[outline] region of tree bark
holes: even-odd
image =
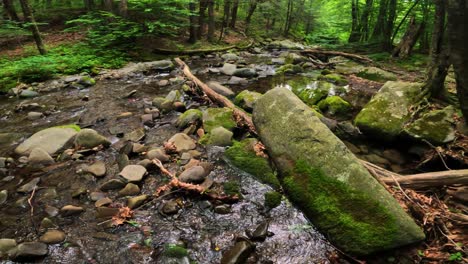
[[[198,34],[197,38],[200,39],[202,38],[204,29],[205,27],[205,16],[207,5],[207,0],[200,0],[199,5],[199,15],[198,20],[199,18],[198,29]]]
[[[227,28],[229,20],[230,15],[231,5],[232,0],[225,0],[224,5],[224,10],[223,21],[221,30],[219,40],[221,41],[224,35],[225,29]]]
[[[230,28],[235,29],[236,22],[237,20],[237,16],[239,4],[239,0],[233,0],[233,4],[231,13],[231,17]]]
[[[372,60],[366,57],[359,55],[349,53],[334,51],[329,51],[313,49],[307,49],[309,50],[305,50],[301,51],[301,53],[306,55],[311,54],[316,54],[330,56],[341,56],[355,60],[366,63],[372,63]]]
[[[196,10],[196,4],[194,1],[190,1],[189,4],[190,15],[189,20],[190,25],[189,28],[189,38],[188,42],[193,44],[194,43],[197,41],[197,35],[196,16],[195,14]]]
[[[468,46],[466,43],[466,39],[468,36],[467,28],[468,22],[468,0],[448,0],[448,26],[450,49],[451,52],[450,57],[454,67],[457,86],[457,95],[459,99],[460,105],[466,124],[468,124]]]
[[[396,28],[392,36],[391,41],[392,41],[392,43],[396,36],[399,31],[399,30],[406,19],[413,9],[419,2],[421,0],[416,0],[415,2],[408,10],[405,14],[405,15]],[[423,21],[425,21],[424,18]],[[410,23],[411,25],[411,22]]]
[[[214,40],[215,24],[214,3],[214,0],[208,0],[208,27],[207,40],[211,42],[215,41]]]
[[[382,178],[383,182],[387,184],[393,185],[397,182],[403,187],[414,189],[422,189],[430,187],[446,186],[451,185],[464,185],[468,184],[468,170],[454,170],[450,171],[446,171],[425,173],[420,174],[399,176],[389,177]]]
[[[47,53],[44,45],[37,25],[33,15],[32,12],[31,8],[28,1],[26,0],[20,0],[20,3],[24,14],[24,18],[30,25],[29,27],[32,33],[37,47],[39,52],[41,55],[45,55]]]
[[[283,33],[286,38],[289,34],[290,28],[292,22],[292,18],[293,2],[292,0],[288,0],[287,12],[286,17],[284,29]]]
[[[369,18],[372,11],[373,4],[373,0],[366,0],[366,5],[362,14],[361,19],[360,25],[361,37],[360,41],[367,41],[369,37]]]
[[[356,42],[360,40],[360,32],[358,24],[358,19],[359,21],[358,14],[358,1],[356,0],[352,0],[351,7],[352,22],[351,29],[351,33],[349,37],[348,42],[351,43]]]
[[[423,24],[421,23],[417,23],[415,19],[415,17],[412,17],[408,26],[408,28],[406,32],[398,46],[393,50],[392,55],[394,57],[398,57],[402,59],[409,57],[410,54],[420,35],[423,30]]]
[[[113,10],[113,0],[103,0],[104,10],[109,11],[107,12],[112,12]]]
[[[12,0],[3,0],[3,6],[6,14],[9,18],[10,20],[17,21],[19,22],[20,20],[18,16],[16,11],[12,2]]]
[[[397,0],[389,0],[388,9],[388,15],[387,20],[385,24],[383,38],[383,49],[386,51],[391,51],[393,48],[392,37],[391,39],[395,21],[396,13]]]
[[[128,0],[120,0],[119,7],[119,12],[120,16],[126,18],[128,15]]]
[[[434,0],[435,6],[435,11],[434,26],[431,47],[431,61],[428,72],[428,77],[425,86],[425,90],[430,93],[431,97],[444,100],[447,92],[444,84],[450,64],[449,59],[448,49],[443,45],[445,34],[446,0]]]
[[[388,4],[388,0],[380,0],[379,12],[378,14],[376,23],[373,32],[371,40],[376,41],[382,41],[383,37],[384,30],[386,18],[386,12]]]

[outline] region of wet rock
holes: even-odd
[[[203,126],[206,132],[209,133],[215,128],[220,127],[220,126],[232,131],[237,125],[233,118],[233,110],[229,108],[225,107],[226,108],[209,108],[203,111]]]
[[[139,165],[140,165],[146,168],[147,169],[149,169],[154,165],[152,161],[148,159],[145,159],[140,161],[136,164]]]
[[[382,152],[383,157],[393,163],[400,165],[405,163],[406,162],[405,158],[402,153],[397,150],[393,149],[388,149]]]
[[[113,202],[110,198],[106,197],[104,198],[102,198],[95,202],[95,207],[100,207],[108,205],[112,203]]]
[[[168,84],[169,86],[169,80],[161,80],[158,82],[158,86],[163,87],[167,86]]]
[[[282,65],[286,64],[286,59],[284,58],[273,58],[272,60],[272,64],[277,65]]]
[[[118,158],[117,159],[117,163],[120,170],[124,170],[122,169],[129,164],[129,159],[127,155],[125,154],[119,154]]]
[[[57,226],[53,223],[53,221],[46,217],[42,219],[40,226],[41,229],[45,229],[54,228]]]
[[[60,214],[65,217],[68,216],[76,215],[82,213],[84,210],[84,208],[82,207],[71,205],[66,205],[60,209]]]
[[[360,162],[346,147],[317,117],[308,107],[288,89],[276,88],[263,95],[256,103],[253,113],[253,120],[261,139],[276,165],[280,174],[283,178],[283,186],[293,202],[297,204],[322,233],[326,233],[333,243],[346,252],[359,255],[364,255],[421,241],[425,238],[424,233],[405,212],[396,201],[363,166]],[[364,231],[370,236],[361,236]],[[320,204],[316,202],[320,198]]]
[[[408,110],[419,103],[423,95],[422,90],[422,84],[417,83],[399,82],[388,81],[361,111],[356,117],[354,121],[361,131],[365,133],[379,138],[380,139],[389,141],[395,139],[402,131],[405,123],[407,123],[411,118],[411,114]]]
[[[90,149],[96,147],[100,145],[107,147],[111,145],[111,142],[105,137],[101,135],[96,131],[91,129],[82,129],[76,136],[74,143],[76,147],[77,146]]]
[[[145,129],[143,127],[136,129],[129,133],[126,133],[124,137],[124,140],[135,142],[137,142],[141,140],[145,137]]]
[[[90,199],[95,202],[101,199],[106,197],[106,194],[102,192],[91,192],[90,195]]]
[[[269,222],[267,221],[265,221],[257,226],[255,230],[251,233],[249,234],[249,238],[254,241],[257,241],[264,242],[269,233],[268,230],[269,226]]]
[[[160,109],[162,105],[166,100],[164,97],[155,97],[152,102],[152,104],[155,108],[156,107]]]
[[[286,60],[286,63],[297,64],[299,64],[307,61],[308,60],[304,57],[296,53],[290,52],[289,52],[285,54],[281,54],[282,58],[284,56]]]
[[[221,54],[221,58],[225,61],[236,61],[240,59],[241,58],[237,55],[233,53],[227,53],[222,55]]]
[[[40,148],[46,151],[50,155],[56,154],[60,151],[68,147],[77,133],[76,129],[68,128],[63,128],[55,127],[42,130],[36,133],[22,143],[15,149],[15,153],[19,155],[29,155],[31,151],[35,148]]]
[[[31,98],[38,97],[39,95],[39,93],[35,91],[31,90],[22,90],[19,95],[22,98]]]
[[[348,84],[348,82],[345,77],[342,76],[338,74],[330,73],[329,74],[321,75],[317,78],[320,80],[326,81],[334,84],[337,85],[343,86]]]
[[[31,152],[29,156],[28,161],[30,165],[49,165],[55,163],[54,159],[44,150],[40,148],[34,148]]]
[[[119,196],[130,196],[135,195],[140,193],[140,189],[138,185],[132,183],[128,183],[123,189],[118,192]]]
[[[119,179],[112,179],[106,182],[102,185],[101,184],[100,190],[105,191],[120,189],[122,189],[126,184],[125,182]]]
[[[38,196],[39,200],[44,201],[52,200],[58,197],[57,193],[56,188],[50,187],[39,191],[38,194]]]
[[[175,214],[179,211],[180,207],[176,200],[171,200],[164,203],[164,204],[161,210],[162,213],[166,215],[171,215]]]
[[[131,209],[137,208],[137,207],[141,206],[148,197],[147,195],[141,195],[139,196],[133,197],[128,199],[127,202],[127,206]]]
[[[203,138],[200,141],[201,144],[217,146],[228,146],[232,145],[233,132],[230,131],[223,127],[218,127],[213,129],[212,129],[211,133],[208,134]]]
[[[17,243],[16,243],[15,239],[11,239],[3,238],[4,239],[0,239],[0,256],[1,256],[5,253],[6,253],[11,249],[15,247],[16,247]]]
[[[147,172],[146,168],[140,165],[127,165],[120,173],[119,175],[126,179],[129,182],[140,182],[146,174]]]
[[[181,91],[176,90],[172,90],[172,91],[168,93],[168,94],[165,98],[165,100],[172,102],[175,102],[180,100],[182,96],[180,92]]]
[[[146,157],[151,160],[153,159],[157,159],[161,161],[161,162],[165,162],[169,161],[170,157],[167,155],[166,154],[164,150],[160,148],[156,148],[158,149],[153,149],[147,152]]]
[[[37,185],[40,181],[41,180],[40,177],[36,177],[27,183],[23,185],[17,189],[17,192],[24,193],[28,193],[30,192],[37,187]]]
[[[235,76],[233,76],[228,80],[228,84],[233,85],[243,85],[248,84],[248,80],[247,79]]]
[[[361,69],[360,70],[356,75],[359,77],[370,80],[380,82],[392,81],[396,81],[398,77],[394,74],[390,72],[374,67],[365,67]]]
[[[256,101],[263,95],[261,93],[244,90],[235,97],[234,102],[236,105],[240,107],[249,112],[253,111],[253,106]]]
[[[132,151],[133,153],[137,153],[139,154],[147,151],[148,147],[144,145],[139,143],[134,143],[133,146]]]
[[[235,243],[235,245],[225,252],[224,252],[222,257],[221,260],[221,264],[237,264],[246,263],[247,260],[250,255],[255,249],[255,245],[249,241],[247,240],[243,240],[245,241],[239,241]]]
[[[84,168],[84,171],[88,172],[92,174],[97,177],[101,177],[105,176],[106,172],[106,166],[104,162],[102,161],[97,161],[91,165]]]
[[[96,84],[96,81],[92,78],[90,76],[84,75],[86,76],[81,76],[78,81],[78,84],[80,84],[84,86],[84,87],[88,87],[92,86]]]
[[[57,216],[59,212],[59,209],[53,206],[51,206],[47,205],[44,209],[48,216],[53,217]]]
[[[29,112],[27,115],[28,120],[32,120],[30,121],[41,119],[43,116],[43,114],[39,112]]]
[[[35,258],[42,257],[48,254],[48,248],[46,244],[45,243],[37,242],[25,242],[20,244],[15,248],[10,251],[11,255],[10,256],[15,260],[21,260]]]
[[[455,110],[451,105],[443,109],[430,111],[424,114],[418,119],[410,124],[404,129],[407,134],[412,137],[418,139],[424,139],[434,144],[441,145],[453,141],[455,138],[455,122],[452,116],[455,114]]]
[[[203,182],[207,174],[206,173],[203,167],[199,166],[195,166],[186,170],[179,175],[179,177],[178,177],[180,181],[190,183],[198,183]]]
[[[219,205],[214,208],[214,212],[218,214],[227,214],[231,213],[231,207],[228,205]]]
[[[106,219],[111,218],[119,213],[119,208],[97,207],[99,208],[96,208],[96,217],[100,219]]]
[[[322,112],[325,113],[335,116],[343,117],[349,114],[352,108],[351,104],[350,104],[339,96],[330,96],[320,101],[317,105]]]
[[[203,115],[201,111],[197,109],[191,109],[189,110],[188,110],[184,113],[178,117],[178,119],[176,123],[176,126],[180,128],[184,128],[190,125],[191,124],[196,124],[202,120],[202,115]]]
[[[229,97],[234,95],[234,92],[229,88],[225,86],[224,86],[218,82],[214,81],[211,81],[206,84],[211,88],[211,89],[220,94],[224,96]]]
[[[150,127],[154,126],[153,118],[154,120],[153,114],[149,113],[151,114],[145,114],[140,117],[143,124],[147,126],[151,126]]]
[[[227,63],[225,63],[222,68],[221,70],[221,74],[222,73],[226,75],[233,75],[237,68],[237,66],[233,64]]]
[[[304,49],[304,46],[301,44],[293,42],[290,40],[275,40],[277,41],[273,41],[268,44],[268,48],[273,49],[273,48],[280,49],[296,50],[300,50]]]
[[[8,192],[7,190],[3,190],[1,191],[0,192],[0,205],[4,204],[8,198]]]
[[[64,241],[66,237],[66,235],[64,232],[57,230],[50,230],[45,233],[45,234],[41,236],[39,240],[44,243],[49,244],[56,244],[60,243]]]
[[[196,144],[194,140],[187,135],[183,133],[180,133],[176,134],[168,140],[168,142],[174,144],[175,147],[177,152],[183,152],[191,150],[196,148]]]
[[[255,69],[247,68],[239,68],[241,69],[236,69],[233,74],[235,76],[243,78],[252,78],[258,76],[257,71],[256,73]]]

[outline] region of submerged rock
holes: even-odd
[[[101,177],[105,176],[106,172],[106,166],[104,162],[102,161],[97,161],[91,165],[86,167],[84,170],[85,171],[90,173],[97,177]]]
[[[28,193],[32,191],[32,190],[36,188],[41,179],[40,177],[36,177],[27,183],[23,185],[17,189],[17,192],[24,193]]]
[[[371,135],[379,137],[386,140],[391,140],[397,137],[402,131],[405,123],[409,121],[411,117],[409,110],[412,106],[417,105],[422,98],[422,84],[417,83],[399,82],[388,81],[378,92],[356,117],[354,123],[358,126],[360,130]]]
[[[293,202],[298,205],[321,232],[327,235],[331,241],[345,252],[358,255],[365,255],[417,242],[424,239],[424,233],[405,212],[398,203],[369,173],[339,139],[318,119],[315,114],[290,91],[283,88],[276,88],[266,93],[254,107],[253,119],[259,134],[280,173],[284,189]]]
[[[111,142],[105,137],[101,135],[96,131],[92,129],[82,129],[76,136],[74,143],[76,147],[77,146],[90,149],[96,147],[100,145],[107,147],[111,145]]]
[[[42,257],[48,254],[48,248],[46,244],[39,242],[25,242],[20,244],[9,252],[10,256],[15,260],[25,260],[33,258]]]
[[[243,78],[252,78],[257,76],[258,75],[255,69],[247,68],[238,68],[240,69],[236,69],[233,74],[235,76]]]
[[[225,86],[224,86],[218,82],[214,81],[211,81],[206,84],[210,87],[208,88],[210,88],[216,92],[224,96],[229,97],[234,95],[234,92],[229,88]]]
[[[40,148],[46,151],[49,155],[53,155],[64,149],[68,147],[77,133],[76,129],[70,128],[52,127],[40,131],[36,133],[22,143],[15,149],[15,153],[19,155],[29,155],[34,148]]]
[[[428,112],[424,114],[418,119],[410,124],[405,128],[405,132],[412,137],[419,139],[423,139],[427,140],[432,143],[437,144],[442,144],[450,142],[455,139],[455,122],[453,116],[456,110],[451,106],[450,106],[440,110],[435,110]]]

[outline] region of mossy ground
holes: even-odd
[[[331,114],[332,115],[345,115],[350,111],[352,107],[349,103],[338,96],[330,96],[323,100],[318,103],[318,106],[321,111],[325,111]]]
[[[184,247],[174,244],[166,244],[164,247],[164,253],[163,251],[164,256],[172,258],[182,258],[188,256],[188,251]]]
[[[294,74],[303,72],[303,68],[301,66],[297,65],[289,64],[288,64],[281,66],[278,70],[277,68],[276,74]]]
[[[273,191],[265,193],[264,198],[265,196],[265,207],[272,209],[280,205],[282,199],[282,195],[279,193],[275,191]]]
[[[238,183],[233,181],[229,181],[224,183],[223,182],[223,186],[224,192],[225,194],[231,196],[236,195],[240,197],[242,196],[240,191],[240,187]]]
[[[225,153],[227,157],[234,165],[258,178],[261,181],[265,183],[270,185],[276,189],[280,189],[280,184],[274,172],[270,166],[268,159],[256,155],[255,151],[253,149],[252,143],[256,141],[255,139],[246,139],[240,142],[235,141],[232,147],[229,148]]]
[[[394,216],[383,207],[365,194],[350,188],[343,183],[335,179],[328,177],[319,169],[311,167],[304,161],[298,161],[292,171],[283,180],[283,185],[291,200],[299,205],[310,219],[321,231],[324,234],[346,252],[359,255],[364,255],[379,249],[387,248],[392,245],[395,238],[395,234],[398,228]]]
[[[337,85],[344,85],[348,84],[348,81],[342,76],[338,74],[334,74],[332,73],[330,74],[322,75],[317,79],[327,81],[333,83]]]

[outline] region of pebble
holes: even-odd
[[[112,203],[113,202],[110,198],[106,197],[104,198],[102,198],[95,202],[95,207],[100,207],[108,205]]]
[[[7,190],[4,190],[0,191],[0,205],[4,204],[6,201],[8,197],[8,192]]]
[[[127,155],[125,154],[120,154],[117,159],[117,163],[119,168],[119,170],[121,170],[126,166],[129,164],[129,159]]]
[[[219,205],[214,208],[214,212],[218,214],[227,214],[231,213],[231,209],[230,206],[226,205]]]
[[[98,161],[87,167],[83,170],[90,173],[97,177],[101,177],[105,176],[106,172],[106,166],[104,162],[102,161]]]
[[[11,239],[3,238],[4,239],[0,239],[0,256],[4,253],[8,252],[9,250],[15,247],[16,247],[17,243],[16,243],[15,239]]]
[[[125,182],[119,179],[110,179],[110,180],[106,182],[102,185],[101,184],[100,190],[105,191],[114,190],[123,188],[126,184]]]
[[[160,148],[156,148],[158,149],[153,149],[147,152],[146,157],[151,160],[153,159],[157,159],[161,161],[161,162],[165,162],[169,161],[170,157],[167,155],[166,154],[164,150]]]
[[[46,204],[45,211],[50,217],[54,217],[58,215],[59,211],[59,209],[53,206],[47,205]]]
[[[40,148],[34,148],[31,152],[29,156],[28,161],[30,164],[37,165],[47,165],[52,164],[55,162],[53,158],[44,150]]]
[[[82,213],[84,210],[84,208],[78,206],[70,205],[66,205],[60,209],[60,212],[62,216],[70,216]]]
[[[64,241],[66,237],[66,235],[64,232],[57,230],[48,230],[45,234],[41,236],[39,240],[47,244],[56,244],[60,243]]]
[[[194,140],[187,135],[183,133],[180,133],[176,134],[168,140],[168,142],[174,144],[175,148],[176,146],[176,151],[180,153],[183,152],[195,149],[196,148],[196,144]]]
[[[105,219],[107,218],[111,218],[119,213],[119,208],[97,207],[99,208],[96,208],[96,217],[99,218]]]
[[[33,189],[37,187],[37,185],[40,181],[40,177],[38,177],[31,180],[31,181],[25,184],[17,189],[17,192],[24,193],[28,193],[32,191]]]
[[[91,192],[90,195],[90,199],[95,202],[101,199],[106,197],[106,194],[102,192]]]
[[[45,229],[54,228],[57,226],[48,218],[46,217],[41,221],[40,228]]]
[[[226,264],[245,263],[250,255],[255,249],[255,245],[251,242],[247,240],[242,240],[244,241],[239,241],[235,243],[236,244],[224,253],[221,259],[221,264]]]
[[[43,114],[39,112],[29,112],[27,115],[28,120],[37,120],[43,117]]]
[[[146,195],[142,195],[134,197],[128,199],[127,202],[127,206],[131,209],[137,208],[138,207],[144,203],[144,201],[149,197]]]
[[[142,180],[144,176],[147,172],[146,168],[140,165],[127,165],[120,173],[119,175],[126,179],[129,182],[138,182]]]
[[[44,256],[48,254],[48,248],[46,244],[45,243],[37,242],[26,242],[19,244],[15,249],[11,249],[13,250],[12,254],[12,258],[15,260],[20,260],[29,258],[40,257]]]
[[[180,174],[178,178],[179,178],[180,181],[190,183],[198,183],[203,182],[204,178],[205,180],[206,174],[204,168],[201,166],[195,166],[186,170]]]
[[[141,160],[140,163],[139,161],[137,165],[140,165],[146,168],[147,169],[151,167],[152,165],[153,167],[153,163],[152,161],[148,159],[143,159],[145,160]]]
[[[135,153],[142,153],[147,151],[147,147],[145,145],[137,143],[134,143],[133,145],[132,152]]]
[[[163,206],[161,210],[163,214],[170,215],[176,214],[179,211],[180,207],[178,203],[174,200],[169,200],[171,201],[166,202]]]
[[[119,196],[130,196],[135,195],[140,193],[140,189],[138,185],[132,183],[128,183],[123,189],[118,192]]]

